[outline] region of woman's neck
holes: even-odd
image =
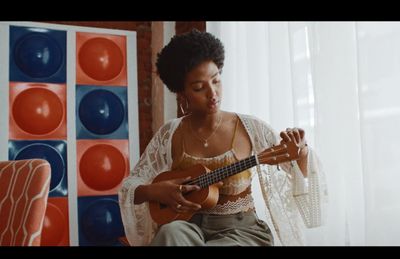
[[[214,129],[217,124],[219,124],[222,119],[224,112],[222,111],[218,111],[218,112],[211,114],[202,114],[192,113],[188,118],[190,124],[191,122],[192,127],[196,129]]]

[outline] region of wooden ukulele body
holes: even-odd
[[[174,220],[189,220],[197,211],[193,211],[185,213],[177,213],[171,208],[165,205],[161,204],[157,202],[149,202],[150,213],[153,219],[156,223],[160,225],[168,223]],[[219,196],[219,188],[214,184],[202,189],[184,194],[185,199],[190,201],[201,205],[202,209],[208,209],[213,207],[217,204]],[[168,180],[180,178],[184,178],[189,176],[193,179],[206,173],[210,171],[206,167],[200,164],[191,167],[186,170],[166,171],[156,176],[152,183]]]

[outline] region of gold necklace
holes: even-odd
[[[215,133],[220,126],[220,125],[222,121],[222,114],[221,116],[216,127],[210,135],[205,139],[202,138],[198,135],[197,135],[192,126],[192,123],[190,119],[189,123],[190,127],[193,134],[197,139],[204,143],[203,145],[206,149],[209,146],[208,141]]]

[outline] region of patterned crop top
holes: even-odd
[[[254,203],[251,194],[251,188],[252,174],[249,169],[222,180],[223,185],[219,190],[219,199],[217,205],[213,208],[199,212],[201,213],[226,215],[227,214],[233,214],[247,211],[254,208]],[[196,164],[202,164],[212,171],[239,161],[234,151],[233,146],[239,121],[239,118],[237,118],[234,135],[232,139],[231,149],[224,153],[214,157],[208,158],[201,158],[193,156],[185,152],[185,144],[182,138],[182,155],[178,163],[173,166],[173,170],[183,170],[195,165]]]

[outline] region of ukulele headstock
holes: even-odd
[[[279,145],[271,147],[267,149],[266,149],[259,154],[258,155],[258,159],[260,164],[267,164],[274,165],[285,162],[289,161],[296,160],[299,158],[300,150],[301,148],[296,145],[296,143],[292,142],[286,142],[288,143],[283,143]]]

